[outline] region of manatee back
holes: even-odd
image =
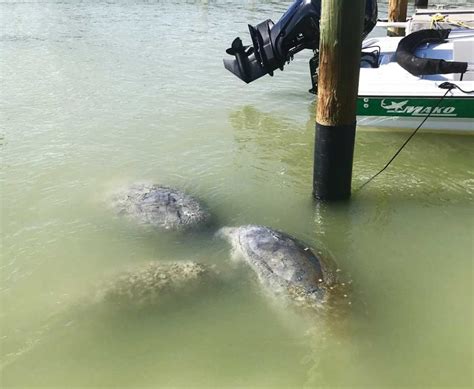
[[[109,281],[104,283],[99,290],[96,297],[96,301],[111,303],[118,306],[132,307],[148,307],[158,305],[163,305],[167,302],[172,304],[176,301],[188,297],[196,297],[200,294],[218,285],[220,281],[219,275],[215,267],[191,261],[179,262],[159,262],[155,261],[121,273]]]
[[[317,289],[319,285],[325,281],[324,276],[323,269],[320,261],[309,248],[290,236],[263,226],[248,226],[240,228],[239,240],[245,255],[250,263],[260,276],[275,277],[291,285],[302,288],[308,292],[311,292]]]
[[[113,206],[121,216],[123,215],[139,223],[152,225],[152,226],[165,229],[181,229],[193,227],[205,222],[208,218],[208,213],[200,203],[193,197],[181,191],[165,186],[149,184],[135,184],[123,191],[116,193],[113,198]]]

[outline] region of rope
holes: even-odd
[[[395,159],[414,136],[423,125],[428,119],[432,113],[440,104],[451,90],[456,88],[465,93],[474,93],[474,91],[464,91],[458,86],[452,83],[448,82],[444,82],[438,86],[442,89],[447,89],[443,96],[439,99],[435,106],[425,117],[416,129],[412,133],[397,151],[393,156],[385,165],[382,169],[381,169],[374,175],[365,182],[357,189],[353,192],[358,192],[388,168],[388,167]]]
[[[437,23],[444,22],[453,25],[455,25],[463,28],[470,29],[474,30],[474,27],[471,26],[465,23],[465,22],[453,20],[448,16],[450,15],[443,15],[439,13],[437,13],[431,17],[431,20],[430,29],[436,28],[440,28],[441,27]]]
[[[439,13],[437,13],[431,17],[431,20],[430,29],[432,29],[436,26],[437,28],[437,23],[440,22],[445,22],[447,17],[446,16]]]

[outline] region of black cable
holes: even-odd
[[[450,90],[456,88],[462,92],[466,94],[470,94],[474,93],[474,90],[468,91],[463,90],[462,88],[455,84],[450,82],[444,82],[437,86],[442,89],[446,89]],[[465,74],[463,73],[462,73],[461,77]]]
[[[456,85],[448,82],[444,82],[438,86],[443,89],[447,89],[444,95],[440,98],[435,106],[425,117],[420,124],[407,139],[390,160],[386,164],[383,168],[370,178],[357,189],[353,192],[357,192],[359,191],[379,175],[388,168],[388,167],[392,162],[400,153],[403,149],[418,131],[423,125],[426,121],[431,115],[435,108],[437,108],[447,95],[452,89],[457,88],[465,93],[470,93],[474,92],[474,91],[470,92],[466,92]]]

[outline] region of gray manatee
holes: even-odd
[[[320,257],[315,255],[311,249],[299,241],[284,233],[263,226],[249,225],[238,227],[225,227],[216,232],[217,236],[225,238],[230,242],[233,248],[232,256],[234,260],[242,260],[248,263],[257,276],[259,281],[271,295],[286,297],[300,306],[314,306],[326,301],[328,291],[335,280],[332,266]]]
[[[112,207],[116,210],[119,215],[125,216],[132,220],[141,224],[146,224],[166,230],[174,230],[189,229],[205,223],[209,219],[209,214],[199,202],[193,197],[181,191],[166,186],[144,183],[137,183],[121,191],[114,193],[112,197]]]
[[[120,272],[98,286],[91,288],[94,293],[88,293],[57,312],[49,312],[45,321],[30,334],[25,335],[25,341],[18,349],[6,355],[0,363],[0,371],[43,343],[47,342],[51,335],[71,325],[78,325],[85,320],[97,320],[97,315],[103,319],[102,313],[107,312],[106,307],[118,308],[116,312],[120,315],[138,310],[151,310],[161,313],[174,309],[177,303],[201,298],[205,293],[215,292],[215,287],[219,287],[220,283],[219,273],[213,266],[190,261],[176,262],[159,262],[155,261]]]
[[[172,303],[175,299],[196,294],[206,290],[218,282],[218,273],[214,267],[199,263],[188,261],[184,262],[151,262],[143,266],[123,272],[101,287],[96,297],[96,302],[105,302],[134,307],[142,307],[158,305],[168,302]]]

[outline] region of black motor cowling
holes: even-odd
[[[242,40],[238,37],[233,41],[231,47],[225,51],[236,58],[223,60],[225,68],[247,83],[251,82],[267,74],[273,75],[274,70],[279,68],[283,70],[285,62],[289,62],[295,54],[304,49],[318,50],[319,44],[319,23],[321,11],[321,0],[296,0],[284,14],[276,24],[269,19],[255,26],[248,25],[252,41],[252,45],[247,46],[243,45]],[[366,0],[364,32],[364,37],[373,29],[377,20],[377,0]]]

